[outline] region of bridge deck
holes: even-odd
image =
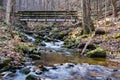
[[[18,16],[19,14],[20,21],[39,21],[43,22],[41,21],[45,22],[43,21],[52,22],[54,21],[59,22],[63,22],[70,21],[75,22],[77,19],[77,11],[18,11]]]

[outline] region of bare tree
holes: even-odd
[[[102,0],[98,0],[98,11],[99,19],[102,15]]]
[[[5,20],[8,25],[10,24],[10,17],[11,13],[10,15],[11,11],[11,7],[12,9],[11,1],[13,0],[7,0],[6,13],[6,19]]]
[[[113,17],[117,17],[117,8],[116,4],[117,0],[111,0],[111,3],[113,11]]]
[[[83,28],[83,33],[88,34],[93,31],[91,30],[94,30],[94,26],[91,19],[91,9],[90,0],[82,0],[82,8],[83,6],[82,11],[82,22],[83,26],[82,24]]]
[[[3,2],[3,0],[0,0],[0,6],[2,6]]]

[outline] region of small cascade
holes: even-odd
[[[56,42],[45,42],[43,41],[45,44],[47,48],[58,49],[62,48],[62,47],[64,43],[65,42],[59,40]]]
[[[25,54],[25,64],[26,66],[31,65],[32,65],[32,59],[28,57],[30,56],[27,54]]]
[[[24,33],[24,34],[28,39],[29,40],[33,42],[35,41],[35,38],[34,37]]]

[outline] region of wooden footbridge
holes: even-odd
[[[77,17],[77,13],[79,5],[75,3],[77,3],[80,1],[78,0],[73,0],[75,1],[71,0],[16,0],[16,11],[19,17],[19,20],[22,21],[32,21],[47,22],[69,22],[69,21],[73,22],[77,21],[78,15]]]

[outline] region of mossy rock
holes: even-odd
[[[9,63],[13,60],[10,58],[3,58],[1,59],[0,60],[0,66],[1,64],[0,68],[2,66],[7,66],[8,64]]]
[[[0,41],[0,45],[3,45],[5,43],[2,41]]]
[[[3,62],[3,64],[7,64],[11,62],[13,60],[10,58],[5,58]]]
[[[38,80],[36,76],[31,74],[27,75],[25,80]]]
[[[120,52],[120,49],[115,50],[118,52]]]
[[[23,68],[19,71],[24,74],[29,74],[30,73],[30,69],[28,68]]]
[[[56,27],[54,27],[53,29],[52,27],[52,32],[55,32],[60,30]]]
[[[15,67],[12,65],[8,65],[4,66],[1,70],[0,68],[0,73],[13,69]]]
[[[20,34],[20,32],[16,31],[12,31],[12,35],[15,36]]]
[[[71,48],[75,46],[75,39],[67,39],[69,40],[65,40],[64,43],[64,47],[69,48]]]
[[[117,34],[112,37],[116,39],[120,38],[120,32],[118,33]]]
[[[5,40],[10,39],[10,37],[6,36],[0,36],[0,40],[4,41]]]
[[[105,50],[99,47],[99,48],[94,49],[96,50],[92,50],[86,53],[87,58],[88,57],[95,58],[105,58],[106,57],[106,53]]]
[[[39,35],[40,36],[36,36],[35,39],[35,43],[39,43],[43,41],[45,39],[43,37]]]
[[[34,51],[35,49],[36,51],[36,47],[32,45],[22,44],[18,44],[17,47],[18,50],[22,50],[24,52],[29,52],[29,53]]]
[[[56,39],[63,40],[63,39],[67,34],[68,33],[63,31],[62,32],[58,32],[52,36],[54,37],[52,38]]]
[[[5,71],[11,68],[12,66],[13,65],[9,65],[8,67],[8,64],[13,60],[10,58],[1,58],[0,61],[0,72]]]
[[[22,42],[24,42],[28,41],[27,35],[26,37],[25,35],[21,33],[20,35],[19,33],[19,37],[20,37]]]

